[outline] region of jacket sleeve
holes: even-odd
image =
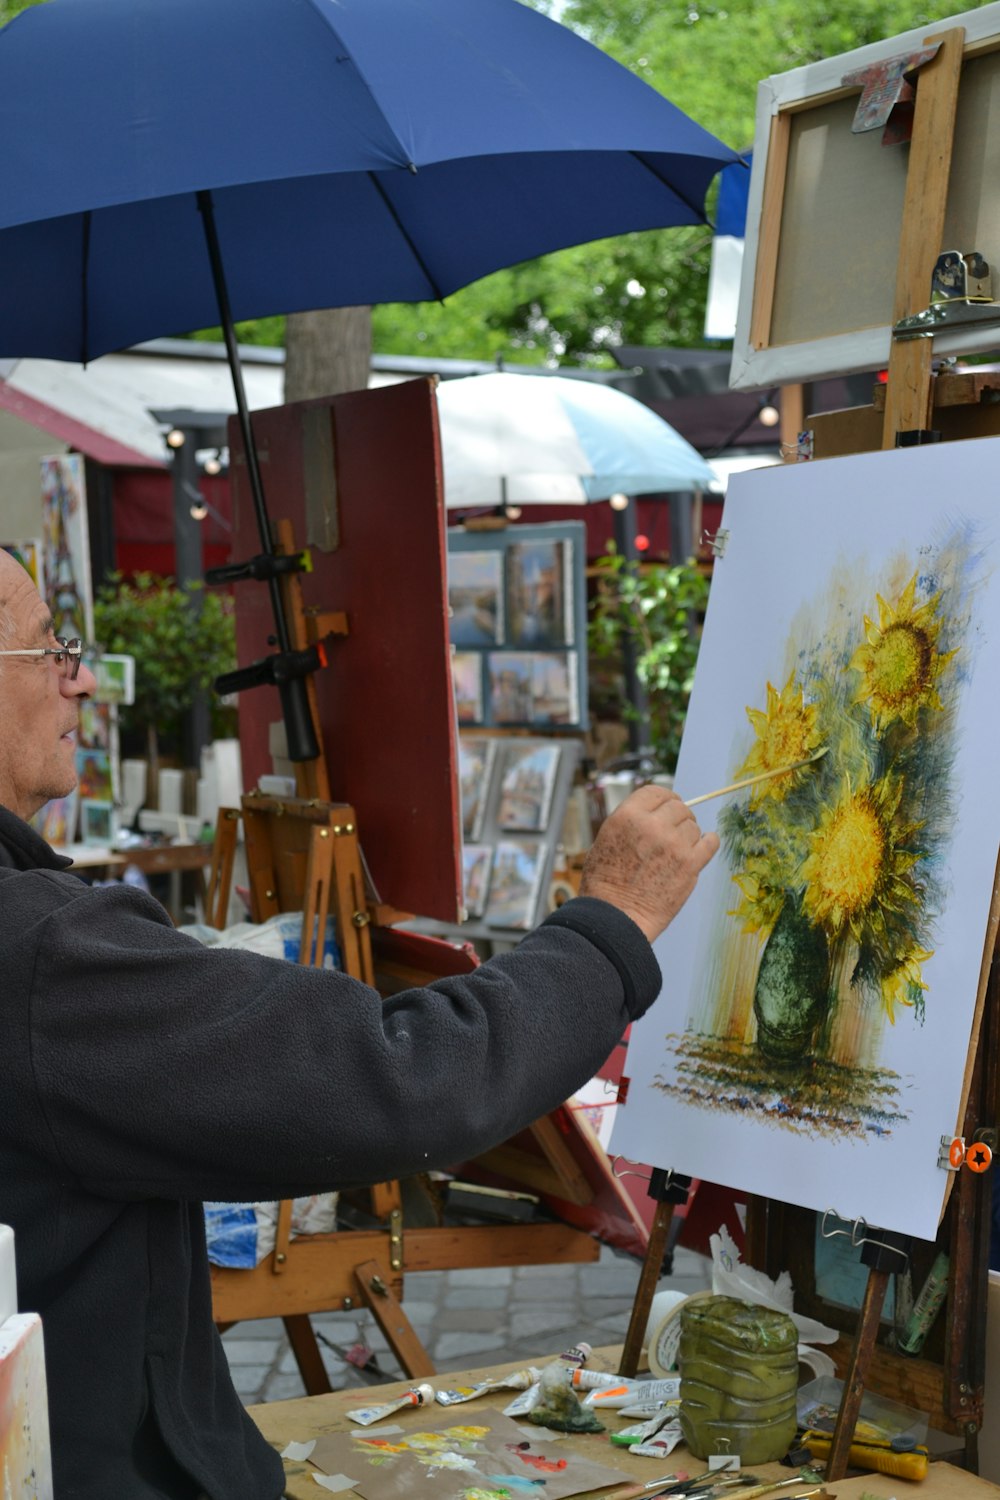
[[[589,897],[568,902],[508,954],[494,958],[469,975],[446,978],[382,1001],[375,991],[347,976],[233,950],[208,950],[172,928],[157,902],[129,888],[88,889],[65,875],[27,875],[23,932],[33,952],[30,992],[33,1074],[56,1162],[90,1191],[120,1200],[150,1197],[249,1199],[296,1195],[447,1167],[506,1139],[559,1104],[598,1070],[628,1024],[650,1006],[661,985],[658,965],[642,932],[618,909]]]

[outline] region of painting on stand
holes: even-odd
[[[776,771],[743,790],[698,806],[700,826],[717,830],[722,844],[688,904],[657,944],[665,991],[630,1034],[628,1099],[616,1118],[612,1152],[884,1228],[933,1240],[947,1195],[938,1156],[941,1137],[958,1133],[982,991],[980,978],[1000,841],[1000,803],[995,794],[995,683],[1000,673],[1000,591],[997,513],[991,498],[1000,440],[989,439],[757,470],[738,476],[729,491],[697,675],[674,786],[683,798]]]

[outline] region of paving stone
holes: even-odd
[[[510,1317],[510,1332],[514,1340],[519,1341],[534,1337],[537,1351],[558,1354],[562,1350],[552,1348],[552,1337],[558,1333],[569,1331],[570,1343],[586,1336],[581,1329],[577,1309],[570,1303],[546,1308],[540,1306],[524,1310],[515,1310]]]
[[[506,1319],[498,1318],[495,1310],[470,1307],[463,1309],[447,1309],[439,1313],[435,1327],[443,1333],[455,1331],[472,1333],[477,1332],[497,1333],[503,1337],[506,1332]]]
[[[460,1269],[447,1273],[448,1287],[509,1287],[515,1275],[511,1267],[471,1267]],[[517,1274],[521,1275],[526,1268],[519,1268]]]
[[[235,1341],[225,1349],[231,1367],[264,1365],[268,1367],[273,1363],[285,1341],[283,1333],[280,1340],[272,1340],[260,1339]]]
[[[271,1365],[230,1365],[233,1382],[238,1394],[251,1402],[262,1399],[260,1394],[270,1373]]]
[[[306,1392],[301,1378],[296,1371],[294,1375],[286,1373],[280,1373],[272,1376],[267,1380],[259,1397],[259,1401],[265,1402],[295,1399],[305,1396]]]
[[[271,1339],[284,1337],[284,1328],[281,1318],[269,1318],[267,1319],[252,1319],[241,1321],[235,1324],[222,1335],[223,1341],[226,1345],[233,1341],[249,1339]]]
[[[457,1287],[446,1292],[443,1299],[443,1309],[461,1309],[465,1308],[501,1310],[507,1306],[509,1300],[507,1288],[501,1287],[493,1288],[487,1287]],[[413,1322],[409,1301],[404,1304],[404,1308]]]
[[[463,1368],[471,1363],[482,1363],[479,1357],[496,1353],[504,1348],[505,1336],[501,1333],[490,1334],[482,1333],[444,1332],[436,1342],[438,1366],[443,1370]],[[503,1362],[504,1356],[498,1355],[497,1363]]]
[[[518,1280],[513,1289],[513,1299],[519,1304],[527,1301],[536,1302],[565,1302],[577,1295],[577,1284],[568,1276],[553,1275],[548,1267],[550,1274],[544,1278]]]

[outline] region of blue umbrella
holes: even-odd
[[[605,499],[618,492],[634,495],[706,488],[716,477],[708,463],[667,422],[638,400],[605,384],[573,378],[500,372],[444,381],[437,390],[441,436],[445,499],[449,509],[509,504],[582,504]]]
[[[219,312],[195,194],[210,191],[233,314],[238,319],[319,307],[437,299],[496,269],[562,247],[622,232],[703,221],[704,194],[715,172],[736,156],[651,88],[576,34],[514,0],[48,0],[0,30],[0,140],[4,141],[0,206],[0,284],[17,292],[0,309],[0,354],[86,360],[144,339],[217,323]]]
[[[437,299],[494,270],[569,245],[627,231],[702,222],[704,194],[715,172],[737,156],[627,70],[563,27],[514,0],[47,0],[0,29],[0,287],[0,354],[86,360],[150,337],[223,323],[262,548],[271,557],[272,543],[236,348],[232,320],[320,307]],[[294,760],[316,756],[297,680],[281,688],[299,703],[299,726],[288,730]],[[274,672],[312,670],[292,660],[277,579],[269,578],[280,649]]]

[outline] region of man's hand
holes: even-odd
[[[693,890],[699,874],[719,848],[719,837],[713,832],[702,834],[693,813],[674,792],[650,783],[630,795],[603,823],[584,864],[579,894],[603,899],[625,911],[652,942],[671,921]]]

